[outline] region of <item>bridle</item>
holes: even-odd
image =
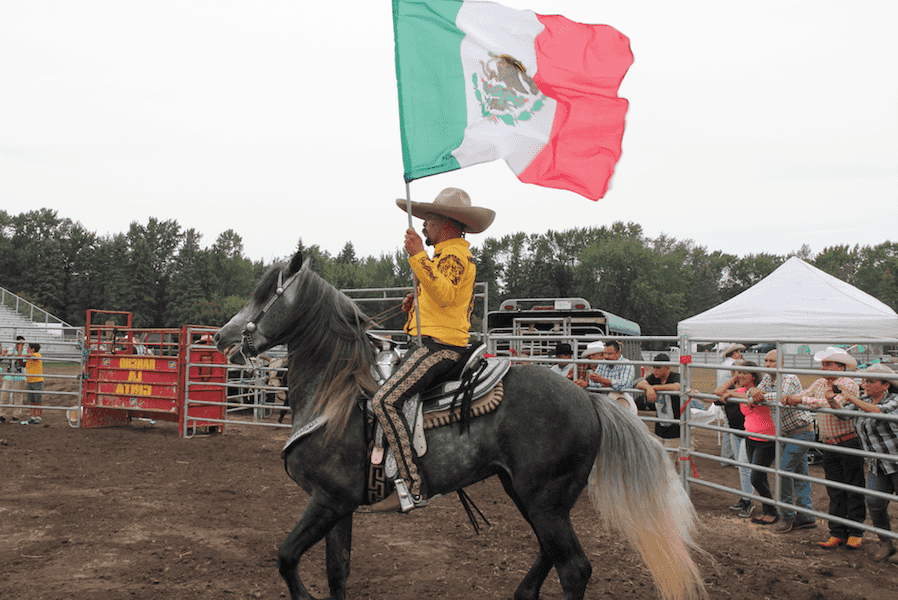
[[[278,272],[278,281],[275,293],[256,316],[245,324],[242,334],[243,342],[239,348],[242,355],[244,346],[248,349],[253,356],[257,355],[258,353],[252,340],[252,333],[256,331],[257,327],[256,323],[262,320],[268,310],[270,310],[277,300],[281,298],[285,292],[300,274],[301,268],[292,274],[285,282],[283,278],[283,268]],[[248,358],[244,354],[244,359]]]

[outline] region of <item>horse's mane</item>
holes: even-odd
[[[290,307],[290,313],[281,341],[288,345],[288,384],[291,399],[296,394],[302,394],[311,404],[303,406],[303,410],[310,409],[312,415],[327,417],[328,436],[341,434],[345,428],[356,400],[362,393],[376,391],[376,385],[371,374],[374,353],[365,333],[369,320],[346,295],[340,292],[310,269],[307,261],[301,268],[296,281],[296,299]],[[273,294],[283,265],[275,265],[263,275],[253,294],[259,299],[265,299]]]

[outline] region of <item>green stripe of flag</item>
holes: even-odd
[[[460,46],[465,34],[455,26],[456,16],[462,5],[462,1],[393,0],[394,29],[404,174],[406,182],[429,175],[459,169],[460,165],[451,154],[462,142],[467,121],[464,78],[460,57]]]

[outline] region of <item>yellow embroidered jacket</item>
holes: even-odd
[[[409,258],[409,262],[419,282],[418,295],[422,336],[430,336],[446,344],[454,346],[466,346],[469,338],[470,318],[473,308],[476,267],[467,241],[459,237],[436,244],[432,261],[424,250]],[[418,335],[414,306],[407,317],[406,332],[412,336]]]

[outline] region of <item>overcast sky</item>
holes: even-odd
[[[391,4],[388,0],[338,3],[291,0],[0,0],[0,207],[12,214],[49,207],[102,235],[126,231],[132,221],[176,219],[182,227],[200,230],[206,247],[225,229],[241,234],[249,258],[270,261],[292,253],[299,239],[335,254],[350,240],[361,257],[400,249],[407,220],[393,200],[404,196],[394,64]],[[834,244],[875,244],[898,237],[898,2],[865,0],[631,0],[613,3],[579,0],[506,0],[503,5],[613,26],[630,38],[635,60],[620,90],[630,103],[622,155],[608,195],[596,203],[570,193],[520,183],[502,161],[411,182],[412,200],[428,202],[445,186],[466,188],[475,203],[497,210],[496,222],[485,234],[470,237],[472,243],[520,231],[535,233],[635,220],[651,238],[663,234],[738,255],[762,252],[786,254],[808,244],[814,253]]]

